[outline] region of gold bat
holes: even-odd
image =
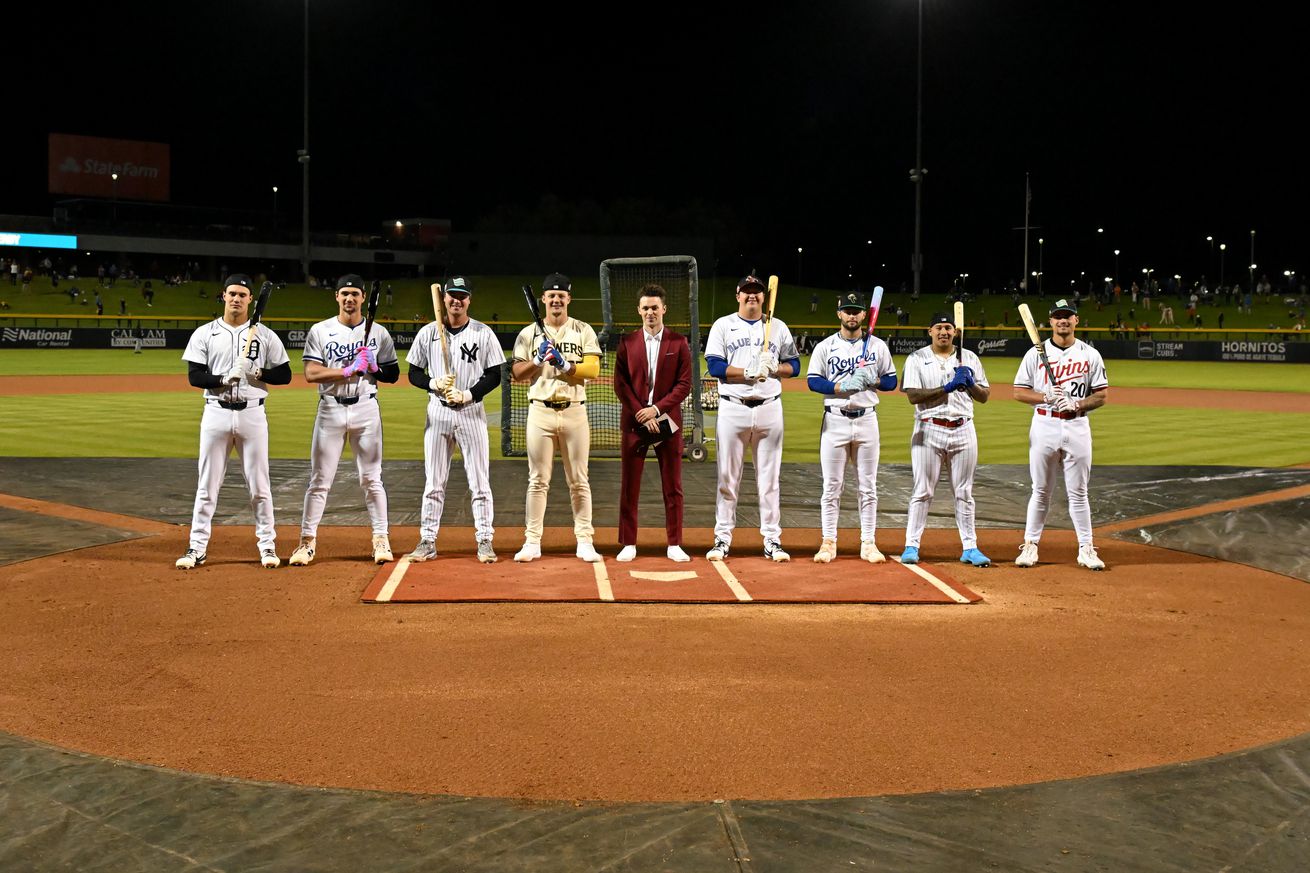
[[[1030,309],[1027,303],[1021,303],[1018,308],[1018,313],[1031,341],[1038,352],[1041,363],[1047,374],[1050,385],[1054,387],[1058,384],[1047,356],[1045,352],[1044,343],[1040,336]]]
[[[957,366],[962,366],[963,333],[964,325],[964,305],[962,301],[957,300],[954,304],[953,312],[954,324],[956,329],[957,359]]]
[[[768,291],[765,312],[763,316],[765,324],[761,354],[768,353],[772,324],[779,282],[779,276],[771,275],[768,279]],[[757,382],[764,382],[769,377],[761,372],[757,378]]]

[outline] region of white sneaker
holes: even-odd
[[[861,559],[871,563],[882,563],[886,562],[886,557],[877,547],[873,541],[866,541],[861,543]]]
[[[374,535],[372,539],[372,551],[374,563],[379,565],[392,562],[394,558],[389,542],[388,535]]]
[[[784,550],[779,542],[775,540],[765,540],[764,545],[764,556],[769,559],[775,562],[787,562],[791,561],[789,553]]]
[[[670,545],[667,549],[666,554],[668,559],[672,561],[681,563],[690,562],[690,556],[678,545]]]
[[[1095,548],[1092,544],[1085,544],[1080,546],[1077,561],[1079,565],[1091,570],[1104,570],[1106,565],[1099,557]]]
[[[426,539],[422,539],[416,546],[413,551],[406,556],[412,563],[422,563],[437,557],[437,551],[435,545],[435,540]]]
[[[175,567],[178,569],[188,570],[204,564],[208,556],[194,549],[188,549],[188,551],[175,562]]]
[[[575,553],[578,558],[586,562],[593,563],[599,563],[603,561],[602,557],[595,549],[591,541],[579,541]]]
[[[727,541],[720,539],[716,539],[712,548],[706,553],[706,559],[710,561],[724,561],[729,553],[730,545]]]
[[[622,562],[630,562],[635,559],[637,553],[635,545],[628,545],[623,547],[617,556],[615,561]]]
[[[261,551],[261,563],[264,568],[269,569],[277,569],[282,562],[273,549],[266,549]]]
[[[541,558],[541,548],[539,543],[525,543],[519,552],[514,555],[514,562],[529,562]]]
[[[497,562],[498,558],[494,550],[492,542],[488,540],[478,542],[477,557],[480,563],[493,563]]]
[[[316,539],[312,537],[307,538],[302,537],[299,544],[288,560],[289,566],[305,566],[311,563],[315,555],[316,547]]]
[[[1020,553],[1015,562],[1016,567],[1031,567],[1036,565],[1038,561],[1038,547],[1036,543],[1026,541],[1022,544]]]
[[[813,560],[816,563],[828,563],[832,561],[836,554],[836,545],[834,540],[828,539],[824,539],[818,552],[814,555]]]

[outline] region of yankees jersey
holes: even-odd
[[[864,339],[849,340],[838,331],[822,340],[812,351],[807,375],[819,376],[830,381],[837,382],[850,375],[861,365],[873,367],[878,378],[895,373],[895,367],[888,347],[884,341],[876,337],[869,338],[867,354]],[[867,389],[845,397],[825,396],[824,406],[854,409],[876,407],[880,401],[877,392],[872,389]]]
[[[710,330],[705,348],[705,358],[717,357],[724,359],[731,366],[746,368],[757,361],[763,350],[764,319],[750,321],[734,313],[716,320]],[[766,399],[779,396],[782,390],[781,381],[774,375],[763,382],[748,384],[720,383],[719,394],[742,399]],[[770,335],[770,349],[781,362],[800,357],[789,327],[782,321],[774,317]]]
[[[904,375],[902,383],[904,389],[921,388],[940,388],[953,378],[957,361],[954,353],[946,358],[939,357],[930,345],[914,352],[906,357]],[[936,405],[916,404],[916,417],[922,420],[930,418],[972,418],[974,402],[965,390],[951,392],[945,401]],[[984,387],[989,387],[981,362],[975,353],[966,349],[962,353],[962,365],[970,368],[977,384]]]
[[[233,328],[222,317],[197,328],[193,333],[182,356],[183,361],[205,365],[213,375],[223,376],[236,365],[249,330],[249,321]],[[247,354],[257,369],[266,370],[290,362],[282,340],[271,329],[259,324]],[[227,402],[252,401],[268,397],[267,385],[262,381],[252,379],[247,383],[208,389],[203,393],[206,398],[216,397]]]
[[[546,335],[567,360],[577,364],[582,363],[585,355],[603,356],[594,329],[585,322],[569,317],[563,326],[557,329],[545,324]],[[560,371],[548,363],[543,366],[541,374],[529,385],[528,396],[530,400],[565,401],[586,401],[586,389],[584,384],[570,384],[558,378]],[[527,326],[518,335],[513,350],[513,360],[531,362],[542,341],[541,331],[535,323]]]
[[[455,331],[447,330],[447,345],[450,351],[451,365],[448,371],[443,355],[437,321],[430,322],[420,329],[407,355],[408,366],[426,369],[432,378],[439,379],[449,373],[455,374],[455,388],[465,391],[478,382],[486,368],[503,364],[505,356],[494,333],[486,324],[470,318],[463,327]]]
[[[358,350],[363,344],[365,326],[363,321],[353,326],[344,325],[337,316],[314,325],[307,334],[303,354],[303,360],[316,362],[328,367],[345,367],[354,360]],[[362,372],[340,382],[317,383],[320,395],[346,397],[375,395],[377,391],[376,374]],[[376,363],[381,366],[397,363],[397,355],[391,335],[383,326],[375,323],[370,333],[368,344],[373,351]]]
[[[1055,378],[1070,399],[1084,399],[1094,391],[1108,387],[1108,380],[1102,355],[1094,348],[1078,339],[1067,349],[1062,349],[1054,343],[1052,339],[1046,339],[1043,344]],[[1014,385],[1044,393],[1049,386],[1048,376],[1041,362],[1036,348],[1030,348],[1024,356],[1014,379]],[[1050,411],[1055,408],[1043,403],[1035,407]]]

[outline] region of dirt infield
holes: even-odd
[[[1310,729],[1310,586],[1270,572],[1104,539],[1105,574],[1076,569],[1072,533],[1047,531],[1041,565],[1031,570],[956,566],[954,572],[986,602],[964,607],[575,605],[569,604],[363,605],[358,596],[376,568],[363,559],[369,540],[363,529],[324,529],[314,566],[262,571],[249,528],[220,528],[205,567],[184,574],[171,568],[187,539],[181,527],[163,534],[11,565],[0,589],[0,729],[63,746],[187,770],[284,782],[468,795],[617,800],[822,797],[973,788],[1089,775],[1199,758],[1285,738]],[[926,559],[951,560],[959,553],[954,531],[930,530],[923,546]],[[1015,532],[983,531],[981,546],[997,560],[1014,559]],[[446,551],[472,550],[471,531],[442,531]],[[798,530],[789,544],[799,558],[817,545]],[[413,544],[414,529],[393,532],[397,547]],[[888,531],[881,547],[898,551],[899,535]],[[297,532],[282,527],[283,553]]]

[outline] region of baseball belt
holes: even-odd
[[[1036,410],[1039,415],[1048,416],[1059,419],[1066,420],[1072,420],[1084,416],[1085,412],[1081,410],[1070,412],[1059,411],[1053,410],[1049,411],[1039,407]]]
[[[847,409],[829,406],[825,411],[835,414],[839,414],[850,419],[854,419],[862,417],[867,413],[876,414],[876,409],[871,407],[856,409]]]
[[[720,397],[750,408],[755,408],[773,401],[779,399],[779,396],[764,398],[755,398],[749,399],[739,398],[734,396],[721,394]]]
[[[265,405],[265,399],[261,398],[256,401],[247,401],[231,402],[219,400],[215,402],[223,409],[234,411],[241,411],[247,409],[250,405],[259,406]]]

